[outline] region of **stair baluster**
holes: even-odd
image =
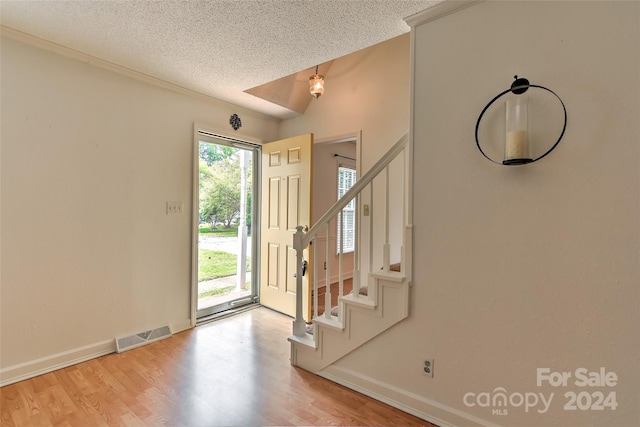
[[[390,217],[389,213],[390,197],[390,170],[389,165],[400,153],[406,160],[409,137],[408,132],[366,173],[361,177],[343,197],[339,200],[305,233],[299,226],[293,240],[298,262],[296,280],[296,318],[294,322],[292,341],[307,344],[311,342],[317,344],[317,337],[308,335],[302,312],[302,302],[303,290],[301,269],[303,261],[303,251],[312,241],[317,242],[316,236],[324,227],[326,239],[325,256],[326,261],[325,284],[325,305],[324,316],[318,317],[318,289],[316,253],[320,248],[316,245],[311,266],[313,270],[313,300],[314,320],[337,327],[343,323],[342,304],[338,304],[338,317],[332,316],[331,263],[332,246],[330,242],[330,232],[331,226],[347,204],[356,198],[356,221],[352,295],[344,296],[344,270],[343,265],[344,243],[341,237],[338,251],[338,302],[347,299],[355,300],[359,298],[372,307],[376,305],[378,280],[373,276],[373,283],[368,283],[367,296],[362,295],[361,247],[363,237],[360,222],[363,217],[360,194],[369,186],[369,207],[368,218],[369,222],[368,239],[369,275],[379,274],[379,270],[374,267],[374,194],[373,181],[380,173],[385,172],[384,190],[384,241],[382,245],[382,273],[390,273]],[[408,252],[405,245],[410,242],[411,224],[404,224],[402,235],[403,243],[400,247],[401,264],[404,268],[407,262],[406,257]],[[339,234],[343,235],[344,221],[340,221]],[[405,176],[403,192],[407,190],[407,180]],[[404,212],[401,216],[404,222],[408,217]],[[406,210],[407,206],[405,197],[402,208]],[[400,170],[405,170],[405,162]]]
[[[331,281],[331,277],[330,270],[331,272],[330,253],[330,222],[327,222],[326,229],[326,237],[325,241],[326,255],[325,259],[326,264],[325,295],[325,302],[324,315],[327,319],[331,319],[331,290],[330,285]]]

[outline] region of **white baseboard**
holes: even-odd
[[[0,370],[0,387],[28,379],[79,363],[112,353],[116,351],[115,339],[112,339],[52,355],[26,362],[4,368]]]
[[[491,422],[416,394],[343,367],[332,365],[317,373],[318,375],[377,400],[441,427],[469,426],[500,427]]]
[[[175,322],[170,325],[171,327],[172,334],[175,334],[193,328],[192,323],[190,319],[186,319],[184,320],[179,322]]]
[[[0,370],[0,387],[8,385],[80,363],[99,357],[116,352],[116,347],[115,338],[74,349],[7,367]],[[190,318],[185,320],[171,324],[172,335],[192,328]]]

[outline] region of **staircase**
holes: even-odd
[[[293,335],[288,339],[291,343],[291,363],[311,372],[318,373],[357,348],[407,317],[409,310],[412,234],[410,199],[411,188],[410,171],[411,148],[408,132],[365,174],[353,185],[351,189],[306,232],[299,226],[293,238],[293,247],[296,252],[298,270],[296,274],[297,292],[296,318],[293,323]],[[342,247],[338,248],[338,266],[329,265],[330,252],[337,250],[329,245],[329,231],[334,227],[340,227],[338,232],[341,236],[343,221],[337,220],[342,211],[354,199],[356,203],[355,243],[352,291],[345,295],[343,291]],[[318,264],[314,258],[321,249],[325,251],[327,262],[325,283],[330,283],[331,269],[338,268],[338,305],[331,310],[331,286],[327,286],[323,296],[326,308],[322,314],[318,314]],[[313,286],[313,317],[311,325],[307,325],[303,318],[303,284],[302,280],[305,248],[313,247],[310,273]],[[319,247],[321,240],[325,241],[324,248]],[[327,237],[318,239],[322,233]],[[368,223],[368,227],[363,227],[362,223]]]

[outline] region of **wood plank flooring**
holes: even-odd
[[[433,426],[427,422],[290,365],[288,337],[291,331],[291,318],[264,308],[259,308],[207,324],[152,344],[121,354],[112,354],[5,387],[0,389],[0,425],[4,427],[37,426],[149,426],[194,427],[290,425],[305,426],[318,425],[373,426]]]

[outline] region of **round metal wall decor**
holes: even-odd
[[[533,163],[545,157],[555,149],[563,137],[567,126],[567,113],[566,108],[561,98],[552,90],[540,85],[531,84],[526,78],[520,78],[516,75],[513,82],[509,88],[501,92],[497,95],[484,107],[477,120],[475,131],[475,138],[477,147],[484,157],[494,163],[502,165],[519,165]],[[557,99],[562,107],[563,119],[562,129],[559,136],[555,142],[547,151],[535,158],[518,159],[514,161],[506,159],[501,162],[495,160],[485,153],[479,139],[479,132],[480,124],[488,109],[500,99],[504,96],[511,93],[515,95],[521,95],[530,89],[534,89],[548,93]]]
[[[242,127],[242,122],[240,118],[237,114],[233,114],[230,118],[230,123],[233,129],[236,130],[237,130]]]

